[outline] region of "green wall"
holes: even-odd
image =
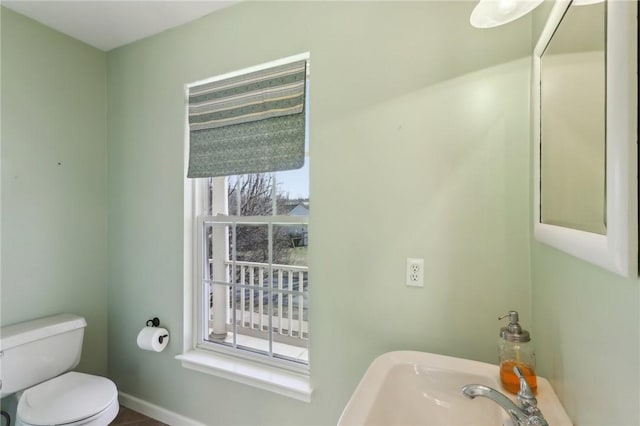
[[[640,369],[638,361],[640,357],[640,296],[638,279],[624,279],[534,241],[532,245],[532,297],[535,335],[538,352],[539,373],[549,379],[574,423],[581,426],[620,425],[640,425]]]
[[[84,349],[80,369],[106,375],[107,363],[106,174],[106,54],[2,7],[1,10],[2,177],[1,194],[2,198],[1,307],[0,324],[5,325],[61,312],[72,312],[87,318]]]
[[[579,426],[626,425],[640,425],[640,283],[638,279],[624,279],[538,242],[531,236],[531,279],[533,330],[537,345],[538,373],[549,379],[574,424]],[[533,14],[532,49],[537,41],[552,5],[547,2]]]
[[[490,31],[474,30],[467,21],[475,2],[247,2],[225,9],[210,16],[108,53],[109,372],[122,391],[208,424],[334,424],[362,374],[374,357],[388,350],[417,349],[496,362],[497,315],[513,308],[521,311],[524,323],[529,323],[529,71],[530,19]],[[310,135],[312,211],[310,221],[312,379],[317,389],[310,405],[183,368],[173,357],[181,352],[183,272],[183,265],[184,85],[197,80],[306,51],[311,53]],[[147,319],[157,314],[173,334],[168,349],[158,355],[136,349],[136,335]],[[425,258],[425,289],[408,288],[403,284],[406,257]]]

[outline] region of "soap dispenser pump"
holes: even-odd
[[[500,329],[499,349],[500,377],[502,384],[507,391],[516,394],[520,388],[520,382],[513,369],[515,366],[519,367],[522,374],[534,393],[537,388],[537,381],[535,371],[535,354],[533,345],[528,331],[521,328],[517,311],[510,311],[497,319],[501,320],[507,317],[509,318],[509,325]]]

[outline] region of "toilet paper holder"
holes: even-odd
[[[146,326],[149,327],[159,327],[160,323],[159,317],[155,317],[146,321]],[[166,334],[158,337],[159,343],[162,344],[164,339],[165,338],[169,336]]]
[[[155,317],[146,321],[146,326],[151,327],[157,327],[160,325],[160,321],[158,317]]]

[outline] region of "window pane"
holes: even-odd
[[[204,235],[204,251],[206,254],[203,264],[203,279],[229,283],[230,281],[229,267],[228,264],[229,258],[228,254],[229,248],[228,244],[230,233],[230,225],[227,224],[210,223],[205,224]]]
[[[205,314],[207,325],[204,330],[204,339],[208,341],[219,343],[228,341],[232,344],[231,322],[229,306],[230,299],[229,294],[229,286],[221,284],[207,283],[205,286]]]
[[[273,176],[270,172],[269,173],[253,174],[234,176],[228,177],[228,190],[229,214],[236,216],[264,216],[273,214],[273,201],[272,192]]]
[[[307,301],[308,282],[306,225],[274,225],[274,235],[279,236],[281,245],[278,249],[287,260],[273,265],[273,276],[272,287],[274,292],[273,299],[274,308],[273,313],[273,325],[274,341],[288,344],[280,346],[274,345],[274,355],[303,361],[307,358],[308,332]],[[277,244],[277,240],[274,236],[274,244]]]
[[[226,337],[229,311],[229,286],[224,284],[230,283],[231,274],[228,259],[228,238],[230,225],[225,224],[206,224],[204,231],[204,249],[207,254],[203,263],[203,289],[204,293],[202,298],[207,325],[203,329],[204,339]]]
[[[236,324],[240,327],[237,332],[242,333],[249,330],[268,331],[269,327],[268,317],[270,308],[269,303],[269,296],[271,293],[268,285],[269,279],[269,269],[267,264],[260,264],[254,263],[247,265],[241,263],[236,266],[238,273],[238,284],[242,284],[235,289],[236,305]],[[268,333],[264,335],[268,340]]]
[[[236,256],[235,260],[239,262],[246,262],[269,263],[269,237],[267,225],[236,225],[235,246],[232,238],[230,242],[232,250],[232,255]]]
[[[309,157],[306,157],[304,166],[302,168],[295,170],[276,172],[276,179],[277,193],[286,198],[292,200],[309,200]]]

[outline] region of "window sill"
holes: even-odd
[[[257,362],[209,351],[195,349],[176,356],[176,359],[180,360],[183,367],[189,369],[216,376],[272,392],[302,401],[311,402],[312,389],[309,376],[289,371]]]

